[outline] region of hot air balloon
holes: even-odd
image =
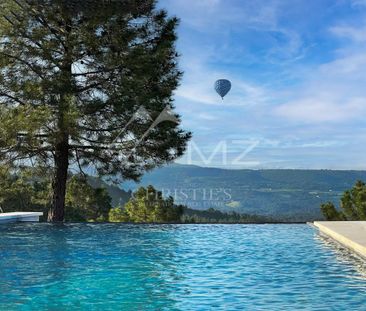
[[[220,79],[215,82],[215,89],[218,94],[224,99],[224,97],[228,94],[231,89],[231,82],[228,80],[224,79]]]

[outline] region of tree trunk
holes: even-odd
[[[68,140],[64,140],[56,146],[55,157],[55,173],[53,181],[53,199],[52,206],[48,214],[48,222],[60,222],[64,221],[65,201],[66,187],[68,171],[68,164],[69,166],[68,155],[69,151]]]

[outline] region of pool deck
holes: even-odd
[[[0,213],[0,225],[1,223],[20,222],[37,222],[39,221],[39,217],[43,215],[43,213],[41,212],[13,212],[11,213]]]
[[[318,221],[313,223],[315,227],[319,229],[320,232],[333,239],[339,243],[363,257],[366,258],[366,221]]]

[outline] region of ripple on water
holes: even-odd
[[[318,236],[313,229],[305,225],[137,225],[111,224],[67,224],[53,225],[41,224],[12,224],[0,226],[0,310],[68,309],[103,310],[295,310],[363,310],[366,303],[366,265],[364,261],[325,238]]]

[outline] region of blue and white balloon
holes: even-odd
[[[224,79],[220,79],[215,82],[215,89],[218,94],[224,99],[224,97],[228,94],[231,89],[231,82],[228,80]]]

